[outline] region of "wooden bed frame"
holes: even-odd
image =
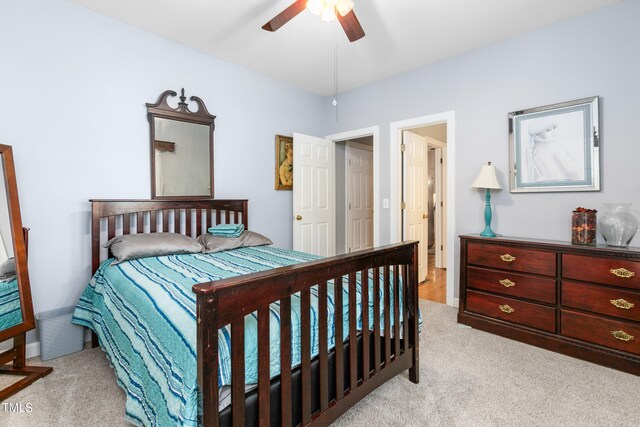
[[[373,390],[396,375],[408,369],[410,381],[419,382],[418,359],[419,352],[418,319],[417,242],[407,242],[201,284],[193,286],[197,302],[197,356],[199,385],[202,395],[202,426],[219,426],[218,353],[218,330],[230,324],[232,353],[231,413],[233,426],[245,426],[244,316],[257,312],[258,324],[258,417],[260,426],[268,426],[270,422],[270,403],[269,304],[279,301],[281,313],[280,332],[281,349],[280,362],[282,367],[291,366],[291,296],[300,292],[301,310],[301,403],[302,425],[328,425]],[[248,200],[195,199],[191,200],[92,200],[92,266],[95,273],[101,261],[101,243],[117,234],[130,234],[142,232],[178,232],[195,237],[208,227],[221,223],[242,223],[248,228]],[[359,271],[362,276],[362,303],[367,304],[372,297],[375,320],[380,318],[380,290],[384,296],[384,313],[390,313],[390,292],[397,296],[401,285],[403,292],[402,308],[395,297],[393,303],[393,327],[389,316],[385,315],[382,329],[379,321],[370,321],[368,310],[362,310],[362,331],[373,329],[373,333],[349,334],[349,350],[344,357],[343,311],[335,309],[335,369],[336,399],[329,400],[329,381],[327,334],[327,280],[342,285],[344,277],[348,278],[349,294],[349,330],[356,330],[356,275]],[[312,286],[318,286],[319,303],[319,388],[320,410],[312,413],[312,397],[310,333],[310,296]],[[283,369],[280,375],[282,425],[291,425],[292,401],[291,370]],[[357,350],[357,334],[361,337],[363,351],[359,359]],[[335,306],[342,306],[342,292],[335,294]],[[373,289],[369,289],[368,278],[370,274],[383,280],[373,280]],[[348,367],[361,367],[362,376],[358,376],[358,369],[344,370]],[[347,388],[344,383],[345,373],[349,379]],[[399,315],[402,310],[404,322],[400,322]]]

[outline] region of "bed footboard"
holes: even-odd
[[[399,373],[409,369],[409,379],[416,384],[419,380],[418,363],[419,348],[418,323],[417,242],[407,242],[233,278],[195,285],[193,290],[197,297],[198,351],[198,378],[202,399],[202,425],[219,426],[218,359],[218,330],[231,324],[231,377],[232,421],[234,426],[245,426],[245,316],[257,313],[258,383],[258,417],[260,426],[268,426],[270,422],[270,303],[280,303],[280,409],[283,426],[292,425],[291,356],[291,296],[300,294],[300,317],[301,391],[302,413],[301,425],[329,424],[370,392]],[[330,280],[337,287],[343,285],[348,291],[348,319],[343,319],[343,310],[335,309],[335,399],[329,400],[328,338],[327,316],[327,290]],[[318,298],[319,376],[318,388],[320,409],[312,413],[311,390],[311,290],[316,285]],[[348,332],[358,329],[356,290],[356,275],[360,277],[362,307],[373,304],[373,318],[369,317],[369,310],[362,310],[360,330],[374,332],[361,334],[363,352],[358,357],[357,334],[348,333],[349,351],[343,356],[344,321],[349,323]],[[342,292],[335,292],[335,307],[343,307]],[[384,321],[379,322],[381,307]],[[401,293],[402,298],[389,298]]]

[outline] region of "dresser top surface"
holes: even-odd
[[[604,244],[588,245],[573,244],[568,241],[545,239],[508,236],[485,237],[478,234],[466,234],[458,236],[462,239],[499,244],[499,243],[518,244],[532,244],[547,247],[556,250],[566,250],[602,252],[635,255],[640,256],[640,247],[624,247],[608,246]]]

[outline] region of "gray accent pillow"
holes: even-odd
[[[245,231],[238,237],[227,237],[215,236],[210,233],[207,233],[199,236],[197,240],[204,248],[203,253],[214,253],[244,247],[267,245],[274,244],[271,240],[264,236],[258,233],[250,231]]]
[[[190,237],[176,233],[152,233],[150,234],[134,234],[118,236],[113,238],[102,246],[110,249],[116,260],[113,264],[116,264],[126,260],[149,257],[177,254],[201,253],[204,247],[194,239]]]
[[[0,264],[0,281],[8,281],[9,279],[13,279],[16,275],[15,257],[11,257],[6,260]]]

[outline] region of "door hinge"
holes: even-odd
[[[350,246],[348,249],[348,253],[351,253],[351,249]]]
[[[441,245],[440,248],[441,251],[443,251],[443,245]]]
[[[440,164],[443,164],[443,159],[441,156],[440,160]]]
[[[443,207],[443,203],[441,200],[440,205],[442,207]]]
[[[348,159],[348,164],[350,167],[351,163],[351,159]]]
[[[406,209],[406,204],[407,203],[403,202],[401,204],[401,209],[404,209],[402,210]]]
[[[348,203],[348,209],[351,210],[351,203]]]
[[[405,152],[406,150],[406,144],[402,143],[401,146],[401,152]]]

